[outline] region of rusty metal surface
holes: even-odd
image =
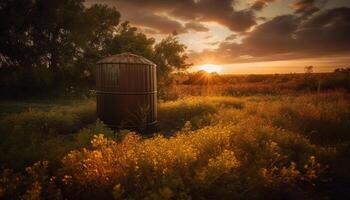
[[[150,125],[156,123],[157,119],[157,97],[156,74],[156,65],[142,57],[127,53],[112,56],[98,62],[96,73],[96,83],[97,111],[98,117],[109,126],[122,128],[125,127],[132,127]]]
[[[121,64],[119,63],[130,64],[140,64],[151,65],[155,65],[154,63],[145,58],[144,57],[129,53],[123,53],[121,54],[113,55],[105,58],[97,62],[99,64],[106,63],[110,64],[111,63],[116,63]]]

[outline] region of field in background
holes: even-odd
[[[331,73],[315,73],[293,74],[282,74],[260,75],[220,75],[213,73],[209,74],[202,71],[195,73],[186,74],[182,73],[175,74],[173,77],[175,83],[169,92],[167,98],[174,99],[187,96],[201,96],[206,95],[213,96],[237,96],[260,95],[279,95],[283,94],[288,95],[293,95],[303,93],[317,92],[337,90],[345,90],[350,91],[350,71],[349,67],[344,69],[339,69]]]
[[[187,79],[179,82],[168,95],[170,100],[161,100],[159,104],[159,134],[142,136],[126,130],[114,132],[96,119],[95,99],[54,101],[0,102],[0,130],[1,134],[0,147],[0,164],[3,169],[0,176],[0,198],[9,199],[59,199],[64,198],[75,199],[261,199],[268,197],[272,199],[349,199],[348,189],[350,178],[349,170],[350,164],[350,96],[344,83],[339,87],[324,89],[316,87],[309,87],[310,81],[319,75],[305,77],[301,75],[287,80],[281,76],[276,77],[264,75],[260,77],[239,76],[236,81],[231,78],[215,85],[204,82],[191,82]],[[304,87],[298,88],[292,82],[296,80]],[[210,76],[212,82],[216,77]]]

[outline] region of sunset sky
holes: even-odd
[[[147,34],[159,40],[176,31],[182,43],[186,44],[190,62],[194,64],[193,70],[198,70],[203,63],[222,66],[221,73],[280,73],[303,72],[305,65],[313,65],[316,72],[332,71],[338,67],[349,67],[350,55],[350,0],[87,0],[87,5],[94,3],[100,3],[115,6],[122,16],[122,20],[127,20]]]

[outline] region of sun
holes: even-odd
[[[212,72],[220,73],[222,71],[222,67],[218,65],[210,64],[206,64],[198,66],[198,69],[201,70],[205,71],[209,73],[214,73]]]

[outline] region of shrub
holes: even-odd
[[[272,119],[274,124],[278,126],[295,132],[304,134],[309,137],[315,142],[320,143],[340,142],[343,140],[349,140],[350,138],[347,128],[350,121],[350,105],[348,102],[348,97],[346,96],[331,97],[327,95],[311,95],[293,99],[285,99],[283,104],[275,104],[275,106],[269,105],[269,113],[268,118]]]
[[[61,190],[57,186],[56,181],[57,177],[49,175],[48,168],[48,161],[41,161],[43,162],[38,162],[29,167],[25,168],[25,173],[16,173],[11,170],[7,169],[3,170],[0,176],[0,199],[15,199],[34,200],[45,199],[56,200],[63,199]]]
[[[18,114],[14,114],[5,118],[2,123],[10,129],[20,129],[27,132],[31,131],[32,132],[44,133],[49,134],[64,133],[68,133],[78,129],[77,128],[81,125],[79,121],[75,115],[66,115],[62,113],[53,111],[48,112],[34,109],[30,109],[29,111]]]
[[[187,121],[190,121],[193,127],[194,128],[198,128],[209,124],[210,119],[211,115],[216,113],[223,108],[227,108],[242,109],[244,106],[244,102],[236,98],[224,97],[203,97],[199,98],[193,97],[188,97],[174,101],[170,101],[159,104],[159,111],[160,127],[163,132],[180,130]]]
[[[93,197],[108,198],[136,198],[187,199],[191,197],[198,199],[214,198],[227,199],[234,197],[241,198],[252,198],[251,193],[265,191],[263,187],[272,187],[283,184],[291,184],[301,180],[305,184],[312,183],[317,177],[319,171],[315,170],[311,172],[304,167],[310,157],[314,160],[313,155],[318,153],[317,149],[309,143],[306,139],[291,133],[266,125],[262,121],[253,128],[247,123],[240,123],[236,125],[220,124],[192,131],[186,128],[170,138],[159,136],[147,139],[142,139],[133,133],[128,134],[120,143],[108,139],[101,135],[96,135],[92,141],[92,148],[85,148],[70,152],[63,160],[64,176],[69,177],[68,188],[78,194],[84,194],[83,198]],[[236,193],[245,187],[249,192],[243,194]],[[314,165],[321,166],[314,161]],[[299,148],[299,142],[303,148]],[[265,175],[260,171],[266,171]]]

